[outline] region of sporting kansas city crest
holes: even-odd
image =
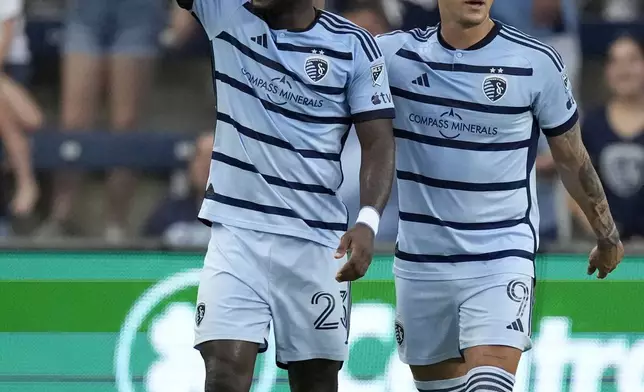
[[[326,77],[329,72],[330,64],[326,59],[319,57],[311,57],[306,60],[305,66],[305,70],[307,75],[313,82],[317,83],[321,81]]]
[[[507,81],[503,78],[496,76],[488,76],[483,83],[483,90],[487,98],[492,102],[496,102],[500,100],[506,93],[507,89]]]

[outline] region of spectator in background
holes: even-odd
[[[100,112],[102,98],[106,98],[109,110],[109,127],[116,132],[128,131],[135,127],[140,114],[143,100],[151,78],[155,58],[158,52],[160,34],[165,24],[165,2],[157,0],[68,0],[68,16],[64,38],[64,53],[62,71],[62,128],[66,131],[86,131],[99,126],[97,122]],[[109,242],[117,242],[125,238],[131,198],[135,191],[136,177],[130,170],[120,168],[108,173],[106,195],[107,199],[105,237]],[[65,233],[82,180],[81,172],[70,171],[55,174],[53,201],[51,216],[39,231],[39,236],[55,236]]]
[[[604,186],[613,216],[623,239],[633,239],[637,237],[644,237],[644,46],[633,37],[624,36],[617,39],[609,48],[605,75],[611,96],[605,105],[587,114],[584,121],[583,130],[584,142]],[[585,219],[578,209],[575,214],[580,219]]]
[[[158,205],[145,224],[142,235],[146,237],[155,237],[162,238],[167,245],[178,246],[207,246],[210,238],[210,229],[205,225],[197,220],[198,213],[208,181],[214,137],[211,131],[200,136],[195,142],[195,154],[189,167],[190,192],[184,197],[179,199],[168,197]]]
[[[30,77],[30,54],[24,28],[23,10],[24,6],[23,0],[0,0],[0,134],[6,155],[14,174],[16,189],[10,205],[10,211],[13,216],[22,217],[30,214],[34,209],[39,193],[38,187],[31,163],[31,152],[28,139],[25,131],[30,131],[40,127],[42,120],[42,115],[38,107],[28,93],[19,85],[28,86]],[[4,222],[5,228],[8,223],[4,218]],[[0,210],[5,210],[3,205]]]

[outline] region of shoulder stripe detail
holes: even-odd
[[[328,12],[323,12],[323,16],[329,21],[336,21],[336,27],[343,27],[347,29],[355,31],[362,34],[367,42],[374,52],[376,58],[383,56],[372,34],[365,29],[355,24],[332,13]]]
[[[500,74],[504,75],[517,76],[533,76],[533,68],[508,67],[496,65],[483,66],[479,65],[457,64],[441,63],[437,62],[425,61],[418,53],[404,49],[400,49],[396,54],[398,56],[410,60],[422,63],[427,65],[434,70],[438,71],[471,73],[480,74],[490,74],[498,69]]]
[[[299,149],[295,148],[292,144],[284,140],[258,132],[242,125],[227,114],[221,112],[217,112],[217,120],[230,125],[234,127],[236,131],[245,136],[263,143],[294,152],[305,158],[320,159],[340,162],[342,156],[338,153],[326,153],[313,150]]]
[[[279,63],[254,51],[250,48],[242,43],[230,34],[226,32],[221,32],[216,38],[228,43],[238,50],[240,52],[254,61],[265,66],[290,77],[295,81],[304,85],[310,89],[321,93],[333,95],[342,95],[346,92],[344,87],[335,87],[310,84],[305,82],[295,73],[289,70]]]
[[[219,152],[212,151],[212,160],[218,162],[228,165],[235,168],[260,175],[268,184],[299,191],[303,191],[311,193],[323,194],[335,196],[335,191],[320,185],[311,184],[307,184],[285,180],[278,177],[267,175],[260,172],[253,164],[242,161]]]
[[[523,41],[515,36],[508,35],[503,29],[499,34],[499,36],[509,41],[520,45],[526,47],[533,49],[542,53],[548,56],[551,60],[559,72],[563,72],[563,67],[560,63],[557,58],[553,53],[553,52],[547,49],[542,46],[538,46],[535,44],[525,41]]]
[[[319,20],[320,25],[332,33],[341,34],[349,34],[353,35],[358,39],[370,62],[374,61],[382,55],[379,48],[374,39],[368,32],[355,26],[331,17],[329,13],[323,12],[323,13]]]
[[[513,227],[525,223],[525,218],[493,222],[480,222],[470,223],[446,221],[440,219],[432,216],[423,214],[411,213],[400,211],[399,214],[400,221],[434,225],[454,229],[456,230],[471,231],[492,230]]]
[[[516,257],[534,261],[536,255],[533,253],[518,249],[512,249],[494,252],[475,254],[445,255],[414,254],[401,251],[396,244],[395,257],[401,260],[413,262],[428,263],[452,263],[471,262],[490,261],[497,260],[509,257]]]
[[[394,31],[387,33],[380,34],[375,37],[377,38],[382,37],[391,36],[403,33],[407,33],[405,31],[401,30],[394,30]]]
[[[528,184],[528,180],[521,180],[508,182],[490,183],[473,183],[438,179],[425,176],[412,172],[397,170],[397,179],[400,180],[415,182],[421,184],[431,187],[444,189],[465,191],[472,192],[490,192],[518,190],[519,189],[526,188]]]
[[[223,73],[216,71],[215,76],[216,80],[229,86],[241,92],[258,99],[265,109],[291,119],[308,123],[319,124],[340,124],[349,125],[353,123],[350,117],[321,117],[292,111],[281,107],[273,103],[260,98],[251,87]]]
[[[275,42],[276,46],[278,50],[283,51],[302,53],[315,54],[319,51],[323,51],[325,56],[342,60],[353,60],[353,54],[348,52],[342,52],[327,48],[319,47],[311,47],[292,45],[294,44],[281,43]]]
[[[473,111],[487,113],[515,115],[525,113],[531,110],[530,106],[521,107],[501,106],[487,105],[478,103],[447,98],[424,95],[408,91],[395,87],[391,87],[391,93],[395,96],[421,103],[440,106]]]
[[[562,66],[563,68],[565,64],[563,59],[557,50],[553,47],[541,41],[535,37],[527,34],[512,26],[508,25],[503,25],[503,29],[504,27],[508,33],[514,33],[516,36],[524,39],[539,46],[540,45],[553,52],[553,53],[557,58]]]
[[[207,192],[205,197],[206,199],[230,206],[254,211],[272,215],[276,215],[303,220],[309,227],[334,231],[346,231],[349,226],[345,223],[336,223],[305,219],[299,216],[296,212],[291,209],[265,205],[244,200],[226,196],[220,194]]]
[[[469,142],[460,140],[439,138],[399,129],[394,129],[394,134],[396,138],[403,139],[432,146],[471,151],[512,151],[530,147],[532,140],[530,139],[514,142],[496,143],[485,143]]]
[[[437,29],[436,27],[430,27],[432,28],[421,29],[419,28],[413,29],[407,32],[414,38],[414,39],[420,42],[426,42],[430,37],[436,33]]]

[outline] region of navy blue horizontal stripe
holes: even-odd
[[[491,69],[502,69],[502,75],[519,76],[533,76],[533,68],[526,68],[492,65],[488,66],[461,64],[455,64],[426,61],[422,59],[418,53],[404,49],[400,49],[396,54],[398,56],[410,60],[422,63],[437,71],[458,72],[480,74],[492,74]]]
[[[485,230],[490,230],[513,227],[526,222],[525,218],[493,222],[487,222],[465,223],[461,222],[445,221],[435,217],[428,215],[404,212],[400,211],[399,216],[400,220],[402,221],[427,224],[445,227],[458,230],[470,231]]]
[[[487,253],[475,254],[447,255],[414,254],[400,251],[397,244],[395,252],[395,257],[405,261],[423,263],[451,263],[474,262],[489,261],[501,259],[509,257],[515,257],[534,261],[535,256],[534,253],[517,249],[512,249]]]
[[[499,36],[509,41],[525,47],[527,47],[543,53],[548,56],[556,67],[559,72],[563,71],[563,67],[559,65],[559,63],[553,54],[548,50],[543,47],[539,46],[535,44],[523,41],[519,39],[508,34],[505,29],[499,32]]]
[[[362,35],[367,43],[369,47],[374,55],[374,60],[382,56],[380,49],[371,33],[355,24],[332,13],[328,12],[323,12],[322,17],[326,19],[331,25],[337,28],[342,28],[355,31]]]
[[[276,46],[278,50],[282,51],[302,53],[313,54],[317,54],[315,52],[323,51],[325,53],[321,54],[321,55],[342,60],[353,60],[353,54],[349,52],[342,52],[326,48],[317,47],[299,46],[291,44],[283,43],[276,42]]]
[[[515,115],[525,113],[531,110],[530,106],[517,107],[499,106],[488,105],[471,102],[439,97],[429,96],[408,91],[395,87],[391,87],[391,91],[393,95],[399,97],[425,104],[435,105],[444,107],[468,110],[477,112],[497,114]]]
[[[352,125],[352,119],[348,117],[320,117],[292,111],[281,107],[268,101],[259,98],[253,89],[249,86],[225,74],[215,70],[215,79],[236,89],[241,92],[245,93],[258,99],[265,109],[294,120],[310,123],[321,124],[335,124]]]
[[[282,216],[301,220],[305,222],[309,227],[334,231],[346,231],[349,226],[345,223],[336,223],[303,219],[291,209],[278,207],[270,206],[230,197],[219,194],[210,194],[206,193],[206,199],[214,201],[222,204],[272,215]]]
[[[289,70],[279,63],[254,51],[250,48],[239,41],[227,32],[222,32],[216,37],[230,44],[242,53],[254,61],[274,70],[290,77],[295,81],[302,84],[311,90],[325,94],[334,95],[341,95],[345,93],[345,87],[335,87],[310,84],[303,81],[298,74]]]
[[[400,180],[406,180],[437,188],[477,192],[483,192],[506,191],[521,189],[527,187],[527,180],[522,180],[509,182],[489,183],[474,183],[454,181],[444,180],[427,177],[422,175],[406,171],[398,170],[397,173],[397,178]]]
[[[556,137],[561,135],[567,132],[573,128],[577,124],[579,120],[579,114],[576,109],[572,115],[566,122],[559,126],[554,128],[542,129],[542,131],[546,137]]]
[[[217,112],[217,121],[221,121],[232,126],[241,134],[252,139],[280,148],[295,152],[306,158],[331,160],[332,161],[340,162],[341,158],[341,153],[326,153],[313,150],[302,149],[298,149],[288,142],[284,140],[268,135],[255,131],[242,125],[233,119],[227,114],[221,112]]]
[[[395,137],[433,146],[472,151],[512,151],[527,148],[531,145],[532,141],[531,139],[513,142],[491,143],[485,143],[471,142],[452,139],[444,139],[420,134],[400,129],[394,129],[394,133]]]
[[[394,108],[388,108],[384,109],[377,110],[358,113],[352,116],[354,123],[358,123],[375,120],[382,119],[393,119],[397,116]]]
[[[321,185],[307,184],[285,180],[278,177],[273,176],[261,173],[254,165],[237,159],[218,152],[212,152],[212,160],[223,163],[236,168],[261,175],[267,183],[277,186],[294,190],[309,192],[311,193],[324,194],[335,196],[335,192],[332,190]]]

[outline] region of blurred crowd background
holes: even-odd
[[[0,184],[0,241],[6,244],[32,245],[71,241],[123,246],[149,243],[153,246],[206,247],[210,231],[195,219],[207,179],[216,110],[208,44],[193,18],[165,0],[0,0],[0,129],[3,169]],[[540,39],[556,48],[564,59],[583,112],[584,139],[607,192],[615,218],[626,240],[644,241],[644,0],[495,0],[493,17]],[[541,141],[537,164],[543,250],[555,246],[569,246],[590,237],[589,225],[559,183],[545,139]],[[327,8],[338,12],[375,34],[432,25],[438,21],[436,0],[327,0]],[[346,177],[341,193],[354,219],[358,209],[358,173],[361,151],[354,135],[350,138],[343,157]],[[384,216],[379,239],[383,244],[396,240],[396,191]]]

